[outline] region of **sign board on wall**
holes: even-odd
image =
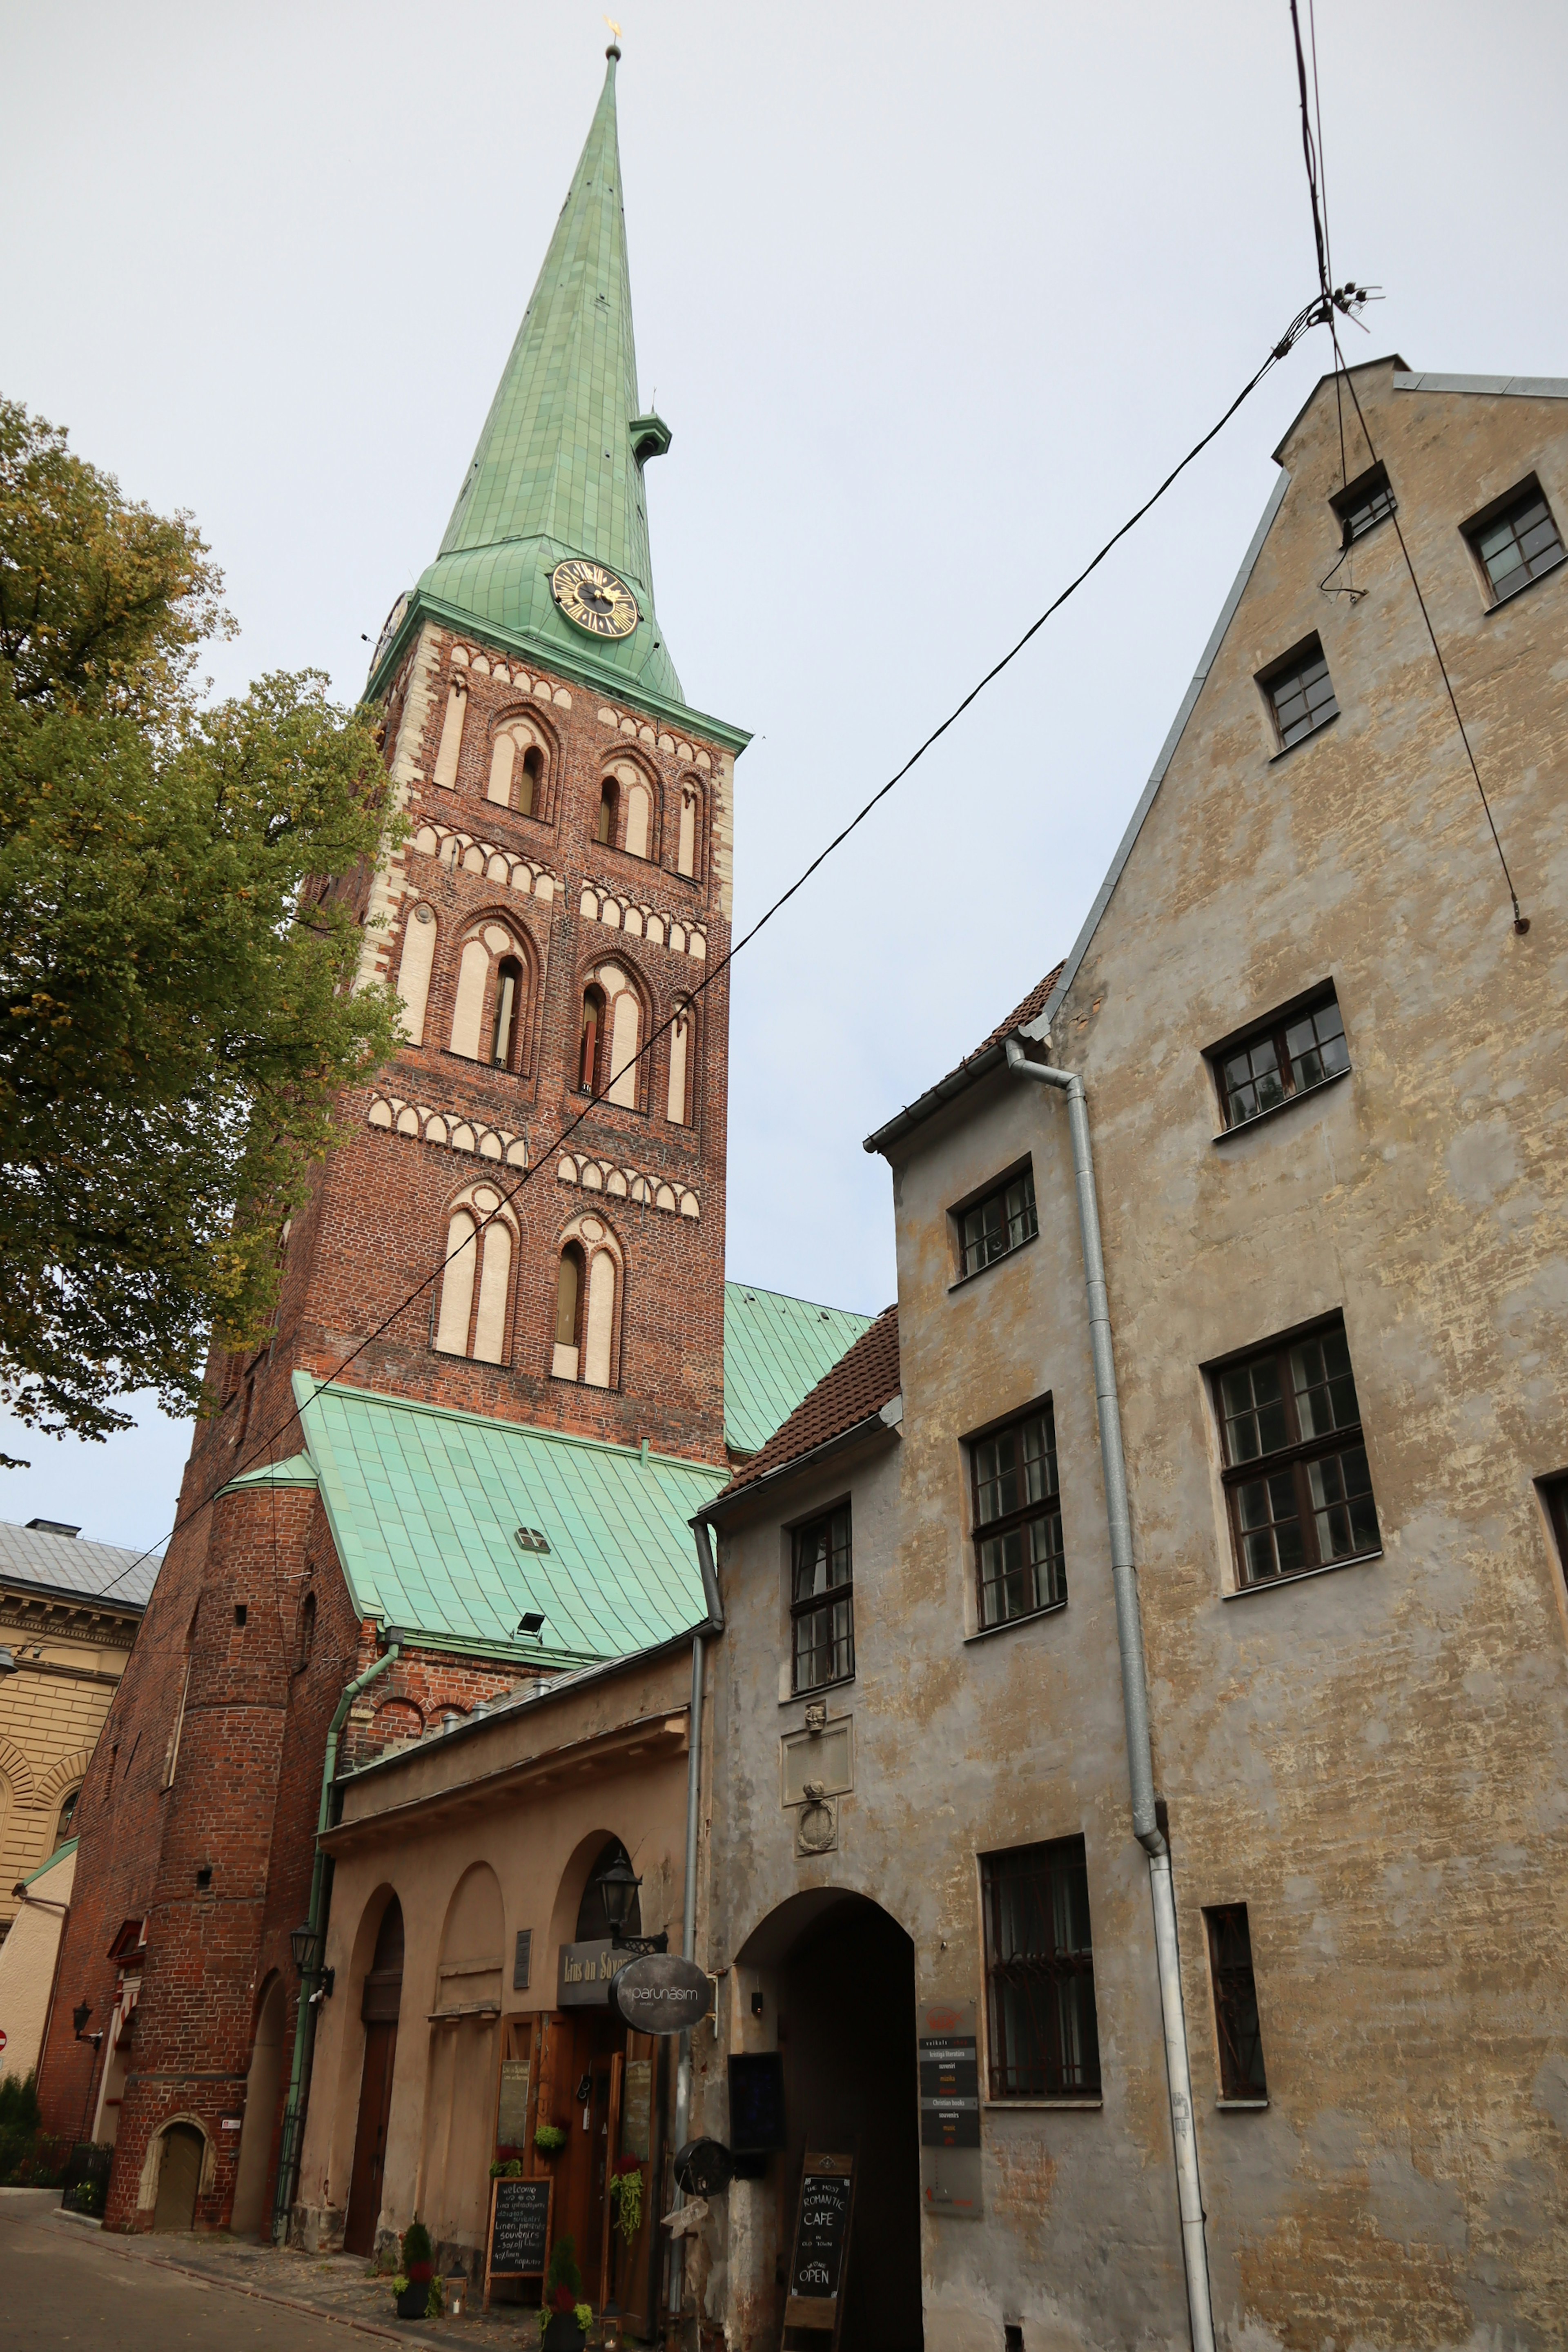
[[[484,2309],[489,2309],[492,2281],[498,2278],[525,2278],[543,2275],[549,2260],[553,2180],[497,2178],[492,2183],[485,2261]]]
[[[938,1998],[921,2002],[918,2013],[922,2204],[928,2212],[956,2219],[979,2218],[982,2211],[979,2061],[975,2003],[969,2000]]]
[[[607,2007],[609,1980],[636,1958],[636,1954],[605,1939],[563,1944],[559,1955],[557,2006],[563,2009],[590,2006]]]
[[[689,2031],[709,2013],[712,1990],[705,1972],[693,1961],[676,1955],[656,1953],[638,1957],[615,1974],[613,1984],[606,1990],[607,2004],[613,2014],[635,2031],[654,2034],[672,2034]]]

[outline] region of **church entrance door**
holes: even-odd
[[[382,2203],[387,2135],[393,2088],[403,1974],[404,1927],[400,1905],[394,1895],[383,1917],[371,1970],[366,1975],[361,2014],[365,2026],[365,2047],[344,2241],[345,2252],[366,2256],[374,2254]]]

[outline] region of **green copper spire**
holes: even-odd
[[[679,706],[685,701],[654,610],[642,466],[668,446],[669,431],[657,416],[640,414],[616,114],[616,47],[611,46],[603,92],[563,208],[437,556],[418,583],[414,604],[537,652],[542,658],[609,687],[618,682]],[[551,593],[551,572],[565,556],[588,557],[613,571],[633,589],[641,618],[628,637],[610,641],[587,635],[562,614]]]

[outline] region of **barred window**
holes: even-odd
[[[1065,1604],[1067,1594],[1053,1408],[1050,1400],[970,1446],[981,1627],[985,1628]]]
[[[1036,1235],[1038,1229],[1032,1167],[1027,1167],[959,1214],[962,1275],[966,1276],[977,1272]]]
[[[1215,1069],[1226,1127],[1234,1129],[1349,1070],[1350,1060],[1341,1012],[1331,987],[1320,999],[1287,1014],[1276,1014],[1234,1042],[1210,1050],[1208,1057]]]
[[[1331,499],[1331,505],[1342,522],[1342,545],[1347,548],[1395,511],[1397,504],[1384,467],[1380,461]]]
[[[854,1673],[854,1641],[850,1507],[847,1504],[798,1529],[795,1533],[792,1600],[794,1691],[800,1693],[851,1678]]]
[[[1100,2072],[1084,1839],[1079,1836],[981,1856],[988,2031],[989,2095],[993,2099],[1099,2095]]]
[[[1321,643],[1315,636],[1309,644],[1260,680],[1275,723],[1280,750],[1289,749],[1338,715],[1338,707]]]
[[[1564,551],[1555,522],[1539,485],[1532,481],[1484,522],[1468,527],[1468,534],[1496,601],[1501,602],[1563,562]]]
[[[1224,1475],[1240,1580],[1249,1586],[1377,1552],[1381,1540],[1351,1360],[1342,1322],[1334,1322],[1220,1370],[1216,1381],[1225,1456]]]
[[[1268,2094],[1247,1905],[1207,1907],[1204,1913],[1207,1931],[1220,2061],[1221,2096],[1227,2100],[1266,2099]]]

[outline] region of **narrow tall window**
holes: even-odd
[[[584,1339],[582,1377],[585,1384],[608,1388],[612,1383],[616,1325],[617,1275],[616,1259],[607,1248],[595,1249],[589,1265]]]
[[[518,785],[516,803],[519,813],[532,815],[536,811],[543,778],[543,755],[537,745],[531,745],[524,754],[521,779]]]
[[[196,1616],[193,1615],[185,1639],[184,1662],[177,1705],[166,1750],[163,1784],[165,1789],[173,1784],[176,1775],[192,1667]]]
[[[433,1344],[437,1351],[491,1362],[506,1360],[506,1322],[513,1254],[513,1231],[500,1211],[500,1194],[488,1187],[479,1187],[453,1206],[449,1216]]]
[[[405,1041],[416,1045],[423,1043],[430,982],[438,934],[438,922],[432,907],[421,901],[412,908],[405,924],[396,989],[402,1005],[401,1026]]]
[[[961,1275],[968,1276],[1036,1236],[1038,1225],[1031,1165],[959,1213]]]
[[[1065,1604],[1067,1593],[1052,1405],[1050,1401],[970,1446],[981,1627],[988,1627]]]
[[[1247,1905],[1207,1907],[1204,1913],[1207,1932],[1220,2062],[1221,2096],[1226,2100],[1262,2100],[1268,2095]]]
[[[576,1380],[579,1372],[580,1316],[584,1288],[584,1264],[582,1247],[574,1241],[562,1253],[558,1272],[553,1370],[555,1377]]]
[[[509,1068],[515,1067],[516,1050],[522,974],[519,960],[510,956],[502,959],[496,966],[490,1059],[494,1065]]]
[[[690,785],[683,785],[678,842],[677,869],[679,874],[689,877],[694,876],[696,870],[697,793]]]
[[[461,954],[449,1045],[453,1053],[476,1061],[479,1058],[482,1017],[490,966],[490,952],[482,938],[468,940]]]
[[[600,1082],[600,1051],[604,1027],[605,1002],[603,992],[595,985],[591,985],[584,993],[580,1037],[578,1085],[580,1090],[591,1094],[598,1092]]]
[[[1290,748],[1338,715],[1338,707],[1321,643],[1316,637],[1260,680],[1274,721],[1280,751]]]
[[[614,779],[605,778],[602,786],[595,836],[601,845],[614,845],[616,842],[618,797],[618,788]]]
[[[1501,602],[1563,562],[1564,551],[1555,522],[1539,484],[1532,480],[1481,521],[1468,526],[1468,533],[1496,602]]]
[[[669,1032],[669,1054],[667,1114],[671,1124],[687,1125],[690,1118],[689,1094],[691,1076],[691,1049],[694,1016],[689,1006],[684,1006],[676,1014]]]
[[[850,1678],[854,1673],[854,1651],[851,1519],[847,1504],[796,1530],[793,1545],[793,1687],[797,1694]]]
[[[638,781],[627,788],[624,847],[628,854],[645,859],[650,855],[651,797],[647,785]]]
[[[1336,1320],[1289,1343],[1279,1343],[1219,1370],[1215,1384],[1225,1456],[1224,1478],[1240,1580],[1254,1585],[1377,1552],[1381,1541],[1352,1370],[1342,1322]]]
[[[1341,521],[1343,546],[1347,548],[1395,511],[1396,503],[1385,467],[1380,461],[1331,499],[1330,504]]]
[[[79,1788],[70,1791],[62,1802],[57,1822],[54,1844],[55,1851],[73,1835],[73,1823],[80,1792]]]
[[[1226,1126],[1234,1129],[1347,1072],[1352,1066],[1341,1013],[1331,987],[1318,999],[1288,1014],[1276,1014],[1236,1040],[1208,1051],[1208,1058],[1215,1073]]]
[[[981,1856],[986,1975],[989,2094],[992,2099],[1095,2096],[1101,2086],[1085,1844],[1079,1836]]]
[[[308,1592],[302,1601],[300,1613],[297,1643],[296,1667],[302,1670],[310,1664],[314,1644],[318,1604],[315,1592]]]
[[[635,1110],[638,1104],[641,1003],[634,989],[625,983],[624,975],[614,975],[621,983],[610,1007],[608,1047],[604,1068],[605,1094],[608,1101]]]
[[[449,1218],[441,1281],[440,1302],[435,1345],[439,1352],[468,1355],[477,1258],[477,1221],[467,1208],[458,1208]]]
[[[454,679],[450,684],[434,772],[434,782],[438,788],[452,789],[456,785],[466,710],[468,690],[466,683]]]

